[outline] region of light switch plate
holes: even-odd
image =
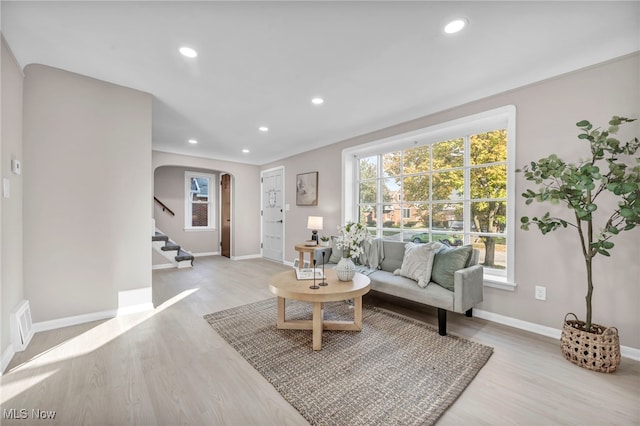
[[[13,173],[17,175],[21,175],[22,168],[20,160],[14,159],[12,160],[11,161],[11,169]]]
[[[3,178],[3,198],[9,198],[10,196],[10,181],[8,178],[4,177]]]

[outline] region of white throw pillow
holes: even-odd
[[[425,288],[430,281],[434,258],[436,253],[444,247],[443,243],[435,242],[422,244],[408,243],[405,246],[405,251],[401,268],[394,271],[394,275],[400,275],[415,280],[421,288]]]

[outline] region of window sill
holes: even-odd
[[[484,275],[484,286],[509,291],[514,291],[517,286],[517,283],[508,282],[506,277],[502,277],[493,275]]]
[[[199,232],[214,231],[217,229],[214,227],[202,227],[198,228],[184,228],[184,231],[187,232]]]

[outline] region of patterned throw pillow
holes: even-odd
[[[444,245],[437,242],[432,242],[424,244],[407,243],[405,246],[405,251],[401,268],[395,270],[393,275],[400,275],[412,279],[417,282],[420,287],[425,288],[430,282],[434,257],[438,251],[442,249]]]
[[[438,253],[434,260],[431,279],[436,283],[445,288],[452,291],[454,290],[454,275],[455,271],[465,268],[467,266],[473,250],[471,245],[458,247],[446,248]]]

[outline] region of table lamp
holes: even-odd
[[[312,236],[311,240],[314,241],[318,242],[318,230],[322,230],[323,228],[323,217],[317,216],[308,216],[308,220],[307,227],[310,230],[312,230]]]

